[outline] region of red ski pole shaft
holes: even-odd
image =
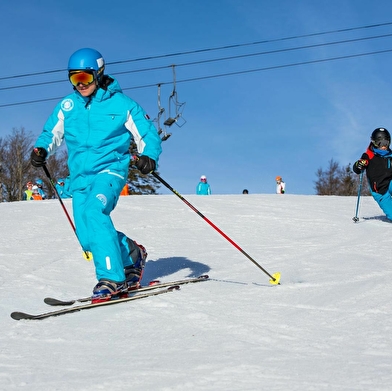
[[[76,229],[74,224],[61,198],[61,197],[58,192],[53,181],[49,172],[46,166],[47,165],[44,165],[42,166],[45,173],[48,178],[52,188],[54,191],[59,201],[68,220],[71,226],[75,233],[76,233]]]
[[[47,178],[48,178],[52,188],[54,191],[58,199],[67,218],[80,244],[80,242],[76,232],[76,228],[65,206],[59,193],[58,192],[54,182],[50,174],[48,169],[45,164],[42,166]],[[91,256],[89,252],[83,249],[84,255],[86,260],[90,260]]]
[[[269,273],[257,262],[237,244],[220,229],[189,202],[177,191],[164,180],[154,171],[150,173],[166,187],[178,197],[189,207],[195,212],[212,227],[218,232],[227,240],[238,250],[244,255],[275,282],[276,278]]]

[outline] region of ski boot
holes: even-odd
[[[91,299],[91,303],[99,303],[126,296],[127,290],[127,286],[126,282],[118,283],[112,281],[104,280],[100,280],[94,288],[93,293]]]
[[[136,248],[131,252],[131,256],[134,260],[134,256],[136,258],[136,262],[132,265],[128,266],[124,268],[125,277],[125,281],[128,290],[132,290],[136,289],[140,287],[140,283],[142,279],[144,269],[146,261],[147,255],[146,249],[141,245],[135,242]],[[135,255],[136,252],[136,257]]]

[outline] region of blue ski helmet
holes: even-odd
[[[103,73],[105,66],[105,62],[102,55],[94,49],[90,48],[83,48],[73,53],[69,59],[68,66],[68,71],[77,70],[92,70],[96,72],[97,79],[99,80]]]
[[[391,136],[387,129],[383,128],[376,128],[372,133],[371,137],[371,141],[372,143],[376,148],[385,147],[389,148],[391,140]]]

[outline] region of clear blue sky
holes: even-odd
[[[354,162],[366,148],[372,129],[382,126],[392,130],[392,92],[391,79],[392,51],[331,61],[322,60],[392,49],[392,36],[364,40],[360,38],[392,34],[392,25],[361,29],[354,28],[392,22],[392,3],[387,0],[202,0],[128,1],[120,0],[85,2],[70,0],[66,2],[21,0],[0,5],[2,44],[0,82],[0,138],[10,134],[13,128],[23,127],[37,135],[59,99],[20,105],[9,104],[63,97],[72,90],[65,70],[70,55],[81,47],[93,47],[102,53],[107,63],[106,72],[117,77],[125,93],[141,104],[153,119],[157,116],[157,85],[161,82],[161,103],[168,114],[168,99],[173,89],[171,65],[175,63],[178,101],[186,102],[182,114],[187,123],[181,127],[174,125],[166,130],[173,134],[164,144],[159,167],[161,176],[183,195],[193,193],[201,175],[206,175],[214,193],[225,194],[241,193],[245,187],[251,193],[274,193],[275,177],[280,174],[285,181],[288,194],[313,194],[317,168],[326,169],[331,158],[343,165]],[[64,71],[20,78],[8,78],[23,74],[55,71]],[[114,63],[153,56],[150,60]],[[360,40],[330,45],[324,44],[355,39]],[[191,53],[169,57],[165,55],[185,52]],[[327,34],[320,33],[347,29],[351,30]],[[35,86],[19,88],[8,88],[27,84]],[[243,57],[222,61],[223,57]],[[230,46],[226,49],[200,51]],[[312,63],[295,66],[290,65],[304,62]],[[315,47],[297,49],[311,44]],[[230,76],[216,76],[237,72]],[[168,193],[162,186],[161,193]]]

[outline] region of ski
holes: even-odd
[[[162,289],[144,293],[134,294],[130,291],[130,296],[123,298],[115,299],[104,302],[83,304],[71,307],[64,308],[59,310],[39,314],[35,315],[22,312],[12,312],[10,316],[15,320],[39,320],[51,317],[58,316],[79,311],[122,303],[136,300],[148,297],[155,296],[181,289],[179,285],[173,285]]]
[[[130,294],[145,292],[162,288],[169,287],[175,285],[182,285],[190,283],[194,283],[208,280],[210,276],[206,275],[202,275],[195,278],[187,278],[185,279],[166,282],[160,282],[156,283],[156,281],[150,281],[149,285],[145,286],[129,291]],[[87,302],[91,301],[91,296],[72,300],[65,301],[54,298],[47,297],[44,300],[45,303],[51,306],[69,306],[74,304],[78,302],[80,303]]]

